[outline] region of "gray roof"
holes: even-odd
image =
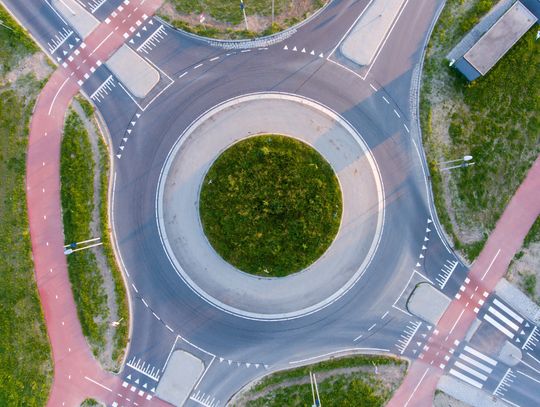
[[[520,39],[537,20],[536,16],[529,11],[521,2],[518,1],[506,11],[484,35],[464,54],[464,58],[479,72],[484,76],[509,49]]]

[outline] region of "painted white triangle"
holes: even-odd
[[[146,389],[147,387],[147,383],[144,383],[142,387]]]
[[[428,330],[431,330],[432,328],[431,324],[430,326],[429,324],[427,327]]]
[[[131,374],[126,377],[127,380],[131,380]]]
[[[77,36],[75,39],[75,40],[77,43],[81,41],[80,40]]]
[[[141,37],[141,36],[140,32],[137,32],[136,35],[137,37]]]
[[[134,44],[134,43],[133,39],[130,39],[129,42],[130,44]]]
[[[269,366],[265,364],[264,363],[264,368],[267,369],[269,368]]]
[[[426,236],[424,239],[424,241],[429,241],[429,238]]]
[[[516,341],[518,343],[520,343],[521,342],[519,338],[517,338]]]
[[[136,382],[134,383],[139,384],[139,378],[134,381]]]
[[[63,55],[67,55],[67,51],[63,50]]]
[[[419,258],[422,258],[420,259],[424,258],[423,254],[420,254]]]
[[[416,342],[417,346],[420,346],[421,344],[421,342]]]
[[[151,392],[154,392],[155,394],[155,388],[154,386],[151,390]]]
[[[427,222],[428,224],[433,222],[432,221],[432,220],[428,218]]]
[[[249,368],[251,365],[251,363],[246,363],[246,367]]]
[[[220,357],[219,359],[220,363],[222,363],[224,359],[225,358]]]
[[[527,321],[525,324],[525,327],[530,327],[529,323]]]
[[[134,126],[136,122],[137,121],[131,121],[131,125]]]
[[[306,53],[306,49],[304,47],[301,51],[302,53]]]
[[[128,139],[127,138],[123,138],[123,140],[125,143]]]
[[[323,53],[320,53],[319,56],[321,58],[323,58]]]
[[[422,245],[422,250],[426,250],[428,248],[424,245]]]
[[[148,31],[147,30],[146,26],[143,26],[142,30],[144,31]]]
[[[117,157],[120,159],[121,158],[121,154],[117,154]]]
[[[128,129],[127,132],[129,134],[133,131],[130,129]]]
[[[315,53],[313,49],[310,53],[310,55],[315,55]]]
[[[123,150],[124,150],[125,147],[124,146],[120,146],[120,149]]]
[[[61,59],[60,57],[56,57],[57,61],[59,61],[60,63]]]
[[[432,231],[428,228],[426,228],[426,233],[428,233]]]
[[[142,114],[136,113],[136,117],[139,118],[141,115]]]
[[[421,264],[420,263],[416,263],[416,267],[421,267]]]
[[[293,48],[293,51],[297,51],[297,47],[295,45]]]
[[[253,365],[258,369],[260,365],[258,364]]]
[[[240,367],[241,363],[239,362],[237,362],[237,367]]]
[[[153,20],[150,20],[149,23],[151,25],[153,25]]]
[[[230,360],[228,360],[228,364],[231,365],[232,361]]]
[[[283,49],[286,50],[288,50],[288,46],[286,44]]]
[[[74,45],[70,44],[68,44],[70,49],[71,49],[75,46]]]
[[[415,348],[413,351],[413,354],[416,354],[417,352],[417,351]]]
[[[525,332],[523,329],[521,332],[521,335],[524,335],[525,333]]]

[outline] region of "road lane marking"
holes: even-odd
[[[112,390],[111,389],[96,381],[86,376],[84,376],[85,379],[97,385],[110,392],[112,392]]]
[[[455,328],[462,316],[465,310],[466,309],[463,309],[460,314],[458,318],[456,320],[454,324],[449,332],[449,334],[451,334]]]
[[[467,376],[453,369],[450,369],[449,373],[454,376],[459,378],[469,384],[480,389],[484,386],[479,382],[470,378]]]
[[[480,373],[464,364],[458,361],[456,361],[454,365],[455,366],[462,370],[467,372],[474,376],[483,381],[487,380],[488,376],[484,375],[485,374]]]
[[[492,366],[496,366],[498,362],[480,352],[475,349],[465,345],[464,350],[467,352],[479,358],[492,365]]]
[[[48,113],[49,117],[51,115],[52,109],[56,99],[63,88],[70,78],[68,77],[62,84],[57,91],[51,103]]]
[[[504,322],[509,326],[515,331],[519,329],[519,326],[509,319],[504,315],[496,309],[493,307],[489,306],[488,311],[489,312],[496,316]]]
[[[415,387],[413,391],[404,405],[404,407],[407,407],[408,405],[415,393],[418,389],[428,372],[429,372],[430,368],[428,367],[422,376],[420,380]]]
[[[502,249],[499,249],[489,265],[486,271],[481,278],[481,280],[483,280],[490,270],[494,262],[498,256],[501,250]]]
[[[496,298],[493,301],[495,305],[496,305],[521,324],[521,323],[525,320],[521,317],[516,313],[501,302]]]
[[[489,315],[487,313],[485,316],[484,314],[484,319],[492,325],[511,339],[515,338],[514,337],[514,334],[507,329],[507,328],[503,326]]]

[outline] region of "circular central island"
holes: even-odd
[[[339,229],[342,211],[342,198],[338,180],[330,164],[312,147],[294,138],[282,135],[266,134],[243,139],[229,147],[215,160],[205,177],[200,194],[199,209],[204,232],[212,246],[221,257],[232,265],[245,272],[266,277],[283,277],[306,268],[321,256],[328,249]]]
[[[156,199],[156,215],[162,245],[177,275],[199,296],[219,309],[240,317],[259,320],[286,320],[313,313],[331,304],[350,290],[360,279],[376,251],[383,227],[384,213],[382,182],[374,156],[358,132],[338,114],[314,101],[294,95],[278,93],[249,94],[229,100],[204,113],[184,131],[172,147],[161,171]]]

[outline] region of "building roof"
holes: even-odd
[[[521,2],[516,1],[493,25],[464,55],[465,60],[484,76],[498,61],[528,30],[537,20],[537,17],[526,8]]]

